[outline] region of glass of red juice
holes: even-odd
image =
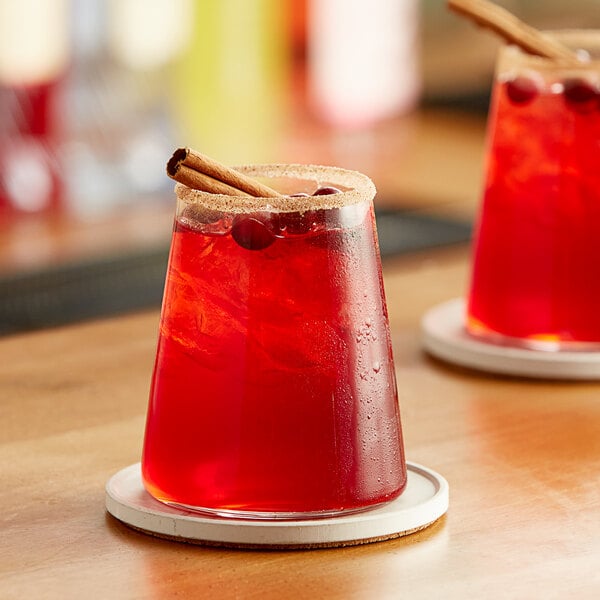
[[[475,235],[471,284],[467,312],[467,329],[473,335],[488,341],[543,350],[600,350],[600,143],[600,30],[552,32],[579,53],[581,62],[569,65],[525,54],[513,46],[502,48],[498,59],[488,127],[487,168],[483,198]]]
[[[162,309],[158,345],[148,409],[142,464],[144,487],[159,501],[213,515],[255,519],[306,519],[350,513],[379,505],[400,496],[406,484],[406,470],[390,336],[372,202],[376,191],[370,179],[360,173],[329,167],[270,165],[240,167],[241,171],[289,195],[268,199],[210,194],[176,184],[177,208]]]

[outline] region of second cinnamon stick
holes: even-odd
[[[448,0],[447,4],[450,9],[471,19],[480,26],[490,29],[510,43],[516,44],[528,53],[552,59],[573,62],[578,62],[577,54],[557,40],[530,26],[520,20],[514,15],[505,9],[487,0]]]

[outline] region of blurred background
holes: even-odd
[[[173,207],[172,183],[164,173],[164,164],[176,146],[189,145],[225,163],[291,162],[334,164],[367,172],[379,187],[377,206],[383,257],[435,245],[467,242],[477,202],[485,119],[498,40],[447,11],[444,0],[0,0],[0,333],[9,333],[160,304]],[[534,26],[546,28],[600,27],[598,0],[505,0],[500,3]]]

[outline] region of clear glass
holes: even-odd
[[[177,185],[177,209],[161,317],[159,341],[148,410],[142,465],[145,487],[160,501],[219,516],[260,519],[313,518],[353,512],[384,503],[400,495],[407,481],[390,336],[372,204],[375,189],[367,176],[335,168],[273,165],[240,169],[287,193],[312,192],[319,186],[336,186],[342,194],[265,199],[211,195]]]
[[[577,66],[565,66],[549,60],[524,54],[514,47],[502,48],[498,61],[488,126],[487,170],[483,198],[475,235],[472,274],[467,313],[467,330],[473,335],[488,341],[547,350],[600,350],[600,278],[597,273],[600,262],[600,31],[553,32],[587,59]]]

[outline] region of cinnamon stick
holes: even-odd
[[[477,24],[493,31],[510,43],[518,46],[528,53],[552,59],[571,62],[580,61],[576,53],[554,38],[530,26],[505,9],[487,0],[448,0],[447,4],[450,9],[473,20]]]
[[[282,195],[269,187],[196,151],[189,148],[178,148],[167,163],[167,173],[171,178],[192,188],[211,193],[230,195],[248,195],[256,197],[278,197]]]

